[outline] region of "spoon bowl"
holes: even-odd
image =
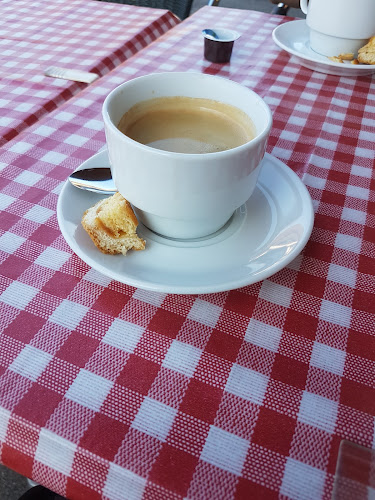
[[[110,167],[100,167],[98,168],[89,168],[77,170],[71,174],[68,178],[72,185],[80,189],[111,195],[117,192],[112,176]]]

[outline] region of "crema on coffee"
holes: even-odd
[[[241,110],[228,104],[208,99],[184,97],[162,97],[139,102],[123,115],[118,125],[118,129],[127,136],[140,143],[162,150],[181,153],[200,154],[217,152],[232,149],[248,142],[255,137],[255,128],[249,116]]]

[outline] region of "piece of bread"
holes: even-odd
[[[375,36],[373,36],[366,45],[359,49],[358,52],[358,60],[360,64],[367,64],[374,65],[375,63]]]
[[[343,53],[339,55],[338,54],[338,58],[344,61],[352,61],[354,58],[354,53]]]
[[[340,63],[344,63],[344,61],[338,57],[336,56],[331,56],[333,57],[329,57],[327,58],[334,62]]]
[[[128,250],[143,250],[145,247],[145,241],[136,235],[136,229],[138,225],[138,221],[129,202],[119,193],[100,201],[83,213],[82,225],[94,243],[100,251],[106,254],[121,254],[126,255]]]

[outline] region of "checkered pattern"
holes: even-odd
[[[2,463],[72,499],[241,499],[258,498],[331,499],[340,442],[344,439],[374,450],[375,446],[375,210],[374,157],[375,84],[369,77],[347,78],[315,73],[294,63],[272,43],[271,30],[286,19],[256,12],[205,7],[162,37],[5,145],[1,154],[0,229],[0,456]],[[112,281],[91,269],[70,250],[59,231],[56,218],[56,202],[66,175],[105,144],[100,107],[106,94],[120,82],[152,71],[201,71],[230,78],[256,90],[269,104],[275,118],[267,151],[285,161],[308,186],[316,212],[314,231],[302,254],[287,267],[265,281],[233,291],[195,296],[179,296],[148,292]],[[203,46],[200,29],[214,26],[235,27],[243,34],[236,42],[230,65],[209,64],[202,57]]]
[[[180,21],[169,11],[144,8],[137,8],[126,5],[116,5],[95,0],[39,0],[31,2],[27,0],[18,0],[10,3],[1,2],[0,35],[1,72],[0,89],[0,145],[13,138],[21,131],[26,128],[85,88],[86,84],[46,77],[43,72],[50,66],[56,66],[92,72],[102,76],[149,44]]]

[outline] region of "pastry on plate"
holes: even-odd
[[[375,63],[375,36],[373,36],[366,45],[359,49],[358,52],[358,59],[359,63],[364,64],[369,64],[374,65]]]
[[[121,254],[126,255],[127,251],[132,250],[144,250],[145,246],[145,241],[137,236],[136,230],[138,225],[138,221],[130,204],[119,192],[112,196],[101,200],[83,213],[82,225],[94,243],[100,251],[106,254]]]

